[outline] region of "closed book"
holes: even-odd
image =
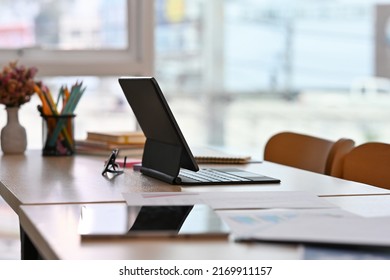
[[[116,148],[120,149],[137,148],[142,148],[144,147],[144,143],[119,143],[103,141],[95,140],[91,140],[85,139],[83,140],[75,140],[76,146],[79,147],[89,148],[104,149],[112,150]]]
[[[76,148],[75,150],[77,154],[87,155],[102,156],[107,157],[111,154],[112,150],[110,149],[103,149],[86,147],[78,146],[76,144]],[[119,156],[121,157],[125,157],[140,158],[141,160],[143,153],[143,148],[126,148],[124,149],[119,149]]]
[[[132,131],[126,131],[108,132],[104,132],[88,131],[87,134],[87,140],[101,141],[106,142],[121,144],[144,144],[146,140],[146,138],[143,133],[144,132]]]

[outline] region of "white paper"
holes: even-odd
[[[317,196],[308,192],[292,192],[284,191],[272,192],[267,191],[263,192],[181,192],[171,192],[127,193],[122,193],[128,205],[179,205],[206,204],[215,209],[258,209],[281,208],[292,208],[296,209],[303,208],[336,208],[336,206]]]
[[[219,213],[231,228],[236,239],[241,240],[276,241],[298,242],[352,245],[385,246],[390,246],[390,217],[383,217],[367,218],[348,214],[340,212],[337,215],[337,209],[317,210],[313,209],[308,211],[296,211],[295,215],[292,211],[281,211],[278,213],[243,213],[228,213],[228,211],[219,211]]]
[[[302,217],[311,217],[318,219],[325,217],[351,217],[356,215],[339,208],[327,208],[325,209],[282,209],[234,210],[217,210],[217,212],[231,229],[234,235],[241,238],[247,237],[249,238],[258,233],[283,223],[286,223],[294,219]]]

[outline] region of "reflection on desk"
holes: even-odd
[[[169,259],[173,260],[218,259],[299,259],[301,254],[296,245],[260,244],[256,246],[227,241],[226,239],[184,239],[174,240],[170,238],[140,239],[125,239],[95,240],[82,240],[78,232],[78,224],[80,212],[82,205],[78,204],[66,205],[26,205],[21,207],[20,218],[21,224],[39,250],[40,255],[46,259],[92,260],[109,259],[120,260],[133,260],[146,259],[165,260]]]
[[[90,238],[154,238],[158,237],[181,238],[228,238],[230,231],[228,227],[212,208],[205,204],[185,205],[151,205],[147,206],[129,205],[121,203],[95,203],[91,204],[83,205],[81,209],[78,231],[83,239]]]

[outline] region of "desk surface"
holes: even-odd
[[[239,243],[223,240],[193,240],[189,239],[183,240],[161,239],[146,240],[138,239],[110,239],[82,241],[77,232],[81,204],[66,205],[23,205],[19,214],[21,224],[32,241],[40,251],[41,255],[47,259],[152,259],[220,259],[281,259],[285,260],[302,258],[302,246],[271,243]],[[372,196],[327,197],[323,198],[350,212],[369,217],[390,215],[390,195],[376,195]]]
[[[80,155],[68,157],[41,157],[41,151],[36,151],[27,151],[25,155],[0,155],[0,194],[17,214],[20,205],[25,204],[79,203],[100,202],[124,202],[122,192],[188,191],[309,191],[321,196],[390,194],[390,190],[378,188],[363,184],[347,181],[294,168],[268,162],[240,165],[239,168],[281,179],[281,184],[213,186],[182,187],[177,185],[172,185],[150,178],[128,168],[125,173],[110,180],[101,175],[104,158]]]

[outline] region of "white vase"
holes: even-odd
[[[22,154],[25,152],[27,145],[27,137],[25,128],[19,123],[18,113],[19,111],[19,107],[6,107],[7,117],[7,124],[2,128],[1,133],[1,148],[4,154]]]

